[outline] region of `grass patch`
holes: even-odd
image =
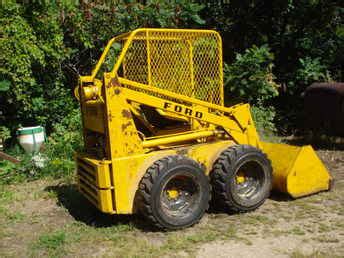
[[[64,231],[56,231],[58,232],[53,232],[55,233],[41,235],[39,238],[39,245],[44,248],[51,249],[55,249],[60,247],[64,244],[66,239],[66,235]]]
[[[37,242],[34,244],[32,249],[33,253],[33,257],[39,256],[54,257],[61,257],[65,255],[66,254],[65,247],[64,249],[66,242],[66,234],[64,231],[60,230],[52,233],[49,233],[43,234],[39,237]]]
[[[82,248],[91,248],[93,253],[102,252],[102,250],[97,248],[107,249],[106,254],[115,254],[116,257],[179,257],[182,255],[190,256],[198,249],[200,245],[216,240],[220,240],[237,239],[247,244],[251,244],[248,240],[237,237],[234,225],[225,225],[221,227],[212,224],[198,225],[191,228],[180,231],[166,232],[143,232],[135,227],[132,223],[125,223],[112,226],[95,228],[79,222],[75,222],[63,227],[68,234],[68,243],[64,245],[64,249],[69,252],[74,250],[78,250]]]
[[[253,225],[257,225],[261,224],[265,225],[266,224],[271,223],[271,219],[270,219],[267,217],[262,215],[246,214],[242,217],[241,222],[244,224]]]
[[[14,193],[11,191],[6,188],[8,187],[1,186],[0,189],[0,200],[1,204],[6,204],[14,200]]]
[[[25,216],[25,215],[19,212],[16,212],[12,213],[8,213],[7,215],[7,219],[12,222],[19,222],[24,220]]]
[[[336,222],[335,225],[336,228],[340,229],[344,229],[344,222]]]
[[[340,241],[339,239],[331,237],[325,235],[322,235],[318,236],[314,238],[313,239],[321,243],[339,243]]]
[[[1,217],[5,220],[6,224],[9,224],[19,222],[24,220],[25,216],[25,215],[19,212],[12,212],[7,209],[7,208],[0,206],[0,217]]]
[[[199,243],[214,241],[218,236],[219,235],[215,232],[211,231],[207,232],[203,233],[205,234],[194,234],[185,238],[186,241],[192,243],[192,244]]]
[[[305,235],[305,233],[301,228],[296,226],[297,227],[292,228],[290,231],[291,234],[298,235]]]
[[[33,199],[36,200],[45,199],[43,200],[53,199],[57,199],[58,196],[56,192],[51,190],[47,191],[41,190],[40,191],[34,192],[33,195]]]

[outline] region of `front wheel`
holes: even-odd
[[[272,171],[271,162],[263,152],[256,148],[248,145],[235,145],[222,152],[221,154],[214,164],[211,174],[211,180],[214,190],[213,198],[215,203],[219,203],[223,207],[231,211],[238,212],[244,212],[251,211],[262,205],[270,193],[272,185]]]
[[[140,182],[137,194],[137,207],[139,212],[154,225],[158,227],[171,230],[178,229],[193,225],[200,220],[207,209],[210,198],[210,186],[208,178],[201,167],[198,163],[190,159],[180,155],[169,156],[159,160],[149,167],[146,173]]]

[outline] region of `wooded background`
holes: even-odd
[[[260,0],[192,1],[183,0],[167,1],[158,0],[146,1],[61,1],[2,1],[0,8],[0,63],[0,137],[9,138],[19,126],[40,125],[45,126],[49,135],[68,132],[73,135],[80,127],[78,105],[72,93],[77,81],[76,73],[88,74],[107,42],[113,36],[141,27],[205,28],[218,30],[223,38],[225,69],[225,96],[227,103],[244,100],[252,104],[253,115],[259,127],[269,131],[287,134],[303,129],[302,118],[303,103],[301,95],[305,88],[315,81],[343,81],[344,35],[343,19],[344,9],[341,1],[299,0],[282,0],[268,1]]]

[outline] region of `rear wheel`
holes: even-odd
[[[217,203],[231,211],[240,212],[247,212],[255,209],[262,205],[270,193],[272,184],[272,172],[271,163],[265,154],[258,149],[248,145],[235,145],[222,152],[221,154],[214,164],[211,174],[211,180],[214,190],[213,198],[215,203]]]
[[[200,165],[196,162],[181,155],[177,155],[164,158],[157,161],[149,168],[139,184],[139,188],[137,194],[137,207],[139,212],[157,227],[168,229],[178,229],[193,225],[199,221],[208,207],[210,196],[210,185],[208,179]]]

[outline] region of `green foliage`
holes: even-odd
[[[143,4],[131,1],[100,3],[95,4],[91,3],[74,4],[68,1],[61,7],[63,11],[64,27],[66,29],[65,38],[66,45],[76,49],[72,56],[71,61],[75,59],[82,60],[83,64],[78,67],[79,72],[84,73],[89,73],[92,66],[96,63],[101,52],[107,41],[115,35],[133,30],[140,27],[191,27],[205,23],[198,14],[203,7],[202,5],[193,3],[192,1],[182,0],[172,1],[150,0]]]
[[[60,122],[53,125],[53,129],[51,134],[44,145],[43,149],[38,156],[34,156],[24,153],[23,150],[16,148],[9,149],[10,154],[19,157],[20,163],[15,165],[7,161],[0,161],[0,178],[2,183],[9,184],[26,180],[31,180],[46,177],[58,178],[71,176],[75,169],[74,152],[82,150],[82,134],[80,113],[78,109],[75,109]],[[43,167],[39,166],[40,160],[44,165]]]
[[[0,92],[5,92],[9,90],[10,89],[10,85],[11,85],[10,81],[6,80],[2,80],[1,82],[0,80]]]
[[[295,78],[295,73],[298,66],[299,58],[304,58],[308,57],[315,58],[320,57],[323,63],[328,67],[335,80],[342,80],[342,61],[344,36],[343,29],[343,16],[344,10],[337,0],[321,1],[306,0],[300,1],[261,1],[257,0],[247,1],[212,1],[200,0],[206,7],[202,13],[207,25],[221,31],[224,37],[225,53],[225,57],[232,59],[235,52],[241,52],[254,44],[258,45],[267,44],[271,47],[276,59],[276,74],[282,83],[287,83]]]
[[[73,159],[75,152],[82,150],[82,137],[81,122],[80,111],[77,109],[70,114],[65,117],[60,123],[56,123],[52,133],[48,139],[46,144],[44,153],[47,158],[45,166],[39,173],[45,175],[50,175],[54,177],[59,177],[72,174],[75,167],[75,163]]]
[[[9,86],[1,97],[1,102],[6,108],[4,114],[5,120],[4,122],[7,127],[13,130],[21,124],[46,124],[48,121],[53,122],[63,117],[64,112],[68,112],[73,105],[72,100],[68,93],[68,88],[64,87],[64,76],[61,68],[61,64],[68,56],[68,49],[65,48],[63,41],[63,32],[59,25],[58,17],[52,6],[40,5],[38,2],[31,5],[22,5],[11,2],[7,2],[0,7],[1,19],[0,19],[2,39],[0,43],[0,56],[1,62],[0,79]]]
[[[115,2],[99,1],[95,3],[88,1],[34,1],[29,4],[9,1],[5,1],[0,7],[0,33],[2,37],[0,44],[0,103],[6,108],[0,122],[12,131],[21,125],[31,125],[40,124],[47,128],[48,134],[52,129],[52,125],[58,122],[78,106],[73,99],[72,91],[77,82],[74,72],[89,73],[92,67],[98,58],[107,40],[118,34],[143,26],[150,27],[191,27],[204,22],[198,14],[203,7],[199,4],[184,0],[172,1],[150,0],[143,4],[131,1]]]
[[[240,53],[254,45],[262,45],[267,44],[271,47],[271,51],[274,55],[274,74],[277,78],[276,80],[281,87],[279,96],[274,101],[274,105],[278,113],[283,115],[277,118],[280,122],[279,129],[291,133],[290,129],[284,128],[286,124],[290,128],[300,127],[303,122],[299,115],[292,117],[288,114],[300,114],[303,108],[303,101],[300,97],[305,87],[315,80],[327,81],[330,74],[333,81],[343,81],[343,66],[344,24],[343,20],[344,8],[337,0],[321,1],[308,0],[296,1],[287,0],[265,1],[254,0],[250,1],[214,1],[198,0],[206,6],[201,15],[206,21],[207,27],[220,31],[223,37],[224,57],[227,63],[235,62],[235,53]],[[228,93],[226,98],[233,98]]]
[[[65,257],[67,253],[65,249],[66,242],[67,236],[64,230],[59,230],[51,233],[47,233],[40,235],[37,242],[34,243],[32,247],[32,252],[33,250],[32,256],[36,257],[37,256],[42,256],[43,252],[43,256],[52,257]]]
[[[46,159],[44,169],[37,167],[31,157],[16,150],[12,151],[22,159],[19,166],[12,166],[7,163],[1,165],[4,181],[9,183],[25,179],[31,179],[49,175],[57,177],[70,174],[74,169],[73,153],[82,148],[81,133],[81,123],[77,101],[74,100],[72,92],[77,82],[76,72],[82,74],[88,74],[98,59],[107,41],[114,36],[140,27],[194,27],[205,23],[198,14],[203,9],[203,5],[184,0],[171,1],[153,0],[145,1],[145,4],[133,1],[110,2],[106,1],[93,2],[89,1],[36,1],[25,3],[6,1],[0,6],[0,33],[2,37],[0,44],[0,108],[5,110],[0,117],[0,136],[9,137],[8,130],[13,131],[20,126],[29,126],[39,124],[45,126],[49,136],[45,146],[43,157]],[[111,66],[114,60],[106,64]]]
[[[20,159],[20,163],[14,164],[8,161],[0,161],[0,184],[10,184],[22,182],[26,180],[31,180],[36,179],[42,177],[43,173],[39,173],[40,169],[35,164],[32,156],[21,151],[16,157]]]
[[[53,131],[48,139],[46,146],[46,152],[51,156],[58,156],[61,158],[70,158],[74,152],[80,150],[82,146],[82,141],[81,120],[80,113],[79,109],[75,109],[68,115],[59,123],[54,124]]]
[[[276,127],[274,121],[276,114],[275,108],[272,106],[264,107],[260,105],[256,106],[251,106],[251,111],[256,128],[257,128],[261,135],[270,135],[276,133]]]
[[[225,64],[224,72],[225,80],[225,88],[228,98],[233,98],[254,104],[259,104],[278,95],[278,91],[277,90],[278,86],[274,81],[274,76],[272,72],[273,63],[272,62],[274,58],[268,47],[266,45],[259,47],[254,46],[246,50],[244,54],[236,54],[235,60],[231,65]]]
[[[232,104],[239,102],[248,102],[252,105],[251,110],[256,126],[261,134],[268,135],[276,132],[274,121],[276,114],[275,108],[268,103],[269,102],[278,95],[278,90],[279,85],[274,81],[275,77],[272,72],[273,63],[274,57],[269,48],[265,45],[260,47],[254,46],[245,50],[244,54],[237,54],[234,62],[230,65],[226,64],[224,68],[225,86],[227,101]]]
[[[0,180],[3,184],[9,177],[12,177],[12,174],[16,166],[12,163],[8,161],[4,160],[0,160]]]
[[[4,141],[10,138],[10,131],[7,127],[3,126],[0,126],[0,139],[3,139]]]
[[[66,235],[64,231],[58,231],[53,233],[41,235],[39,238],[39,245],[43,247],[44,248],[50,249],[54,249],[58,248],[64,244],[66,240]]]
[[[326,68],[327,68],[326,65],[321,64],[320,58],[315,58],[313,59],[309,57],[305,57],[307,58],[300,58],[299,60],[300,64],[300,68],[296,71],[296,80],[306,85],[309,85],[314,82],[319,81],[330,81],[331,79],[329,72]]]

